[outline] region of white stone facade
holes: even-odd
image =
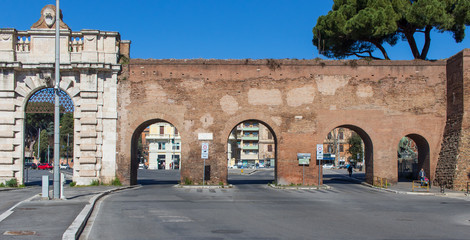
[[[97,179],[103,182],[109,182],[115,178],[116,166],[116,158],[117,94],[118,74],[121,68],[118,63],[119,57],[120,35],[116,32],[106,32],[95,30],[84,30],[77,32],[72,32],[65,24],[61,23],[60,50],[60,61],[61,77],[60,88],[70,96],[74,104],[74,165],[73,180],[80,185],[86,185]],[[0,29],[0,183],[15,178],[21,183],[23,182],[24,148],[24,129],[25,109],[29,98],[38,90],[54,86],[55,38],[55,24],[50,26],[41,24],[41,19],[28,31],[18,31],[14,29]],[[56,8],[52,5],[48,5],[43,10],[50,8]]]

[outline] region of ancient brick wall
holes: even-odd
[[[211,166],[211,183],[225,182],[227,175],[227,139],[232,129],[242,121],[254,119],[266,124],[273,132],[276,140],[277,166],[276,171],[277,181],[282,184],[302,183],[302,168],[297,161],[297,153],[310,153],[315,160],[315,147],[317,143],[322,143],[328,132],[341,125],[355,130],[368,142],[366,169],[369,182],[374,176],[385,177],[393,182],[397,180],[397,147],[400,139],[410,133],[424,137],[429,145],[430,153],[429,173],[433,179],[444,129],[446,116],[446,61],[428,62],[424,61],[355,61],[277,60],[150,60],[132,59],[123,69],[129,69],[120,77],[119,86],[118,152],[117,156],[118,174],[124,183],[136,183],[136,154],[132,147],[141,131],[151,123],[162,120],[171,123],[179,130],[182,141],[181,179],[187,178],[197,182],[202,181],[201,143],[198,139],[198,133],[213,133],[214,138],[210,141],[209,158],[206,163]],[[314,161],[305,169],[304,181],[308,184],[316,184],[318,180],[318,167]]]
[[[436,178],[433,184],[445,186],[446,188],[461,189],[465,189],[468,181],[470,181],[470,165],[468,160],[470,157],[469,148],[470,150],[470,131],[468,130],[470,126],[468,111],[468,107],[470,103],[470,51],[465,50],[447,60],[447,117],[442,146],[436,171]]]

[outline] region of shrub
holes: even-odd
[[[7,181],[6,182],[6,186],[9,187],[18,187],[18,183],[16,178],[12,178],[11,180]]]
[[[72,187],[76,186],[76,182],[72,181],[72,183],[71,181],[69,185],[71,186],[69,187]]]
[[[92,186],[99,186],[100,182],[99,184],[99,180],[92,180],[91,184],[89,185]]]
[[[111,185],[116,186],[122,186],[121,182],[120,182],[119,178],[115,177],[116,178],[112,181]]]
[[[187,185],[192,185],[193,184],[191,180],[189,178],[185,178],[184,180],[184,184]]]
[[[0,187],[5,187],[5,184],[4,183],[0,183]]]

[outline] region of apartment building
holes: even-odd
[[[147,136],[145,137],[148,144],[148,169],[179,169],[181,160],[181,139],[177,129],[172,125],[168,123],[164,122],[160,122],[149,126],[149,130]]]
[[[273,136],[270,130],[265,126],[256,121],[247,121],[238,125],[231,133],[229,137],[228,144],[227,158],[229,167],[242,167],[246,168],[253,167],[274,167],[275,161],[275,144]]]

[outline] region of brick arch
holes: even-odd
[[[414,133],[416,132],[412,132],[401,136],[407,137],[414,141],[417,147],[418,151],[418,162],[417,171],[418,171],[422,168],[425,170],[426,176],[432,180],[433,178],[432,170],[432,166],[430,158],[431,154],[430,146],[428,141],[422,134]],[[415,178],[417,177],[417,173],[412,176]],[[397,144],[398,146],[398,141]]]
[[[137,184],[137,172],[138,164],[137,153],[136,148],[138,140],[142,133],[145,128],[153,124],[160,122],[165,122],[170,124],[174,126],[178,131],[181,137],[181,147],[182,151],[180,155],[185,156],[183,149],[185,149],[184,144],[186,141],[182,140],[186,138],[186,133],[182,129],[182,125],[171,116],[163,116],[166,114],[145,114],[133,123],[128,129],[135,129],[131,136],[130,142],[128,143],[130,147],[129,152],[129,156],[128,161],[123,162],[119,165],[118,169],[122,169],[123,171],[127,171],[130,177],[129,181],[131,185]],[[141,119],[146,117],[150,117],[150,119],[143,121]],[[184,166],[183,160],[183,156],[180,160],[182,164],[179,166]],[[142,123],[138,124],[140,120]],[[147,115],[153,115],[151,117]],[[172,120],[165,120],[170,119]]]
[[[372,185],[375,174],[374,173],[374,159],[373,155],[374,151],[373,142],[370,135],[367,133],[371,131],[365,127],[359,127],[363,124],[357,124],[359,123],[353,124],[350,123],[346,124],[332,125],[336,127],[324,128],[329,130],[322,131],[321,136],[325,136],[334,129],[339,128],[346,128],[351,130],[357,133],[361,138],[364,143],[364,156],[365,172],[366,182],[371,183]]]
[[[256,121],[262,124],[269,129],[273,136],[274,144],[274,156],[275,160],[274,179],[277,179],[278,160],[278,136],[276,133],[276,129],[271,126],[276,126],[274,122],[269,120],[264,121],[259,119],[269,119],[264,116],[260,116],[263,114],[246,114],[246,116],[241,116],[233,118],[230,119],[225,125],[222,136],[226,136],[225,138],[224,145],[224,149],[228,149],[228,141],[227,141],[229,137],[231,132],[236,128],[236,126],[244,122],[249,121]],[[228,166],[226,166],[226,167],[228,171]],[[256,117],[260,117],[261,118],[256,118]],[[232,126],[231,128],[229,127]],[[222,140],[224,139],[223,137]]]

